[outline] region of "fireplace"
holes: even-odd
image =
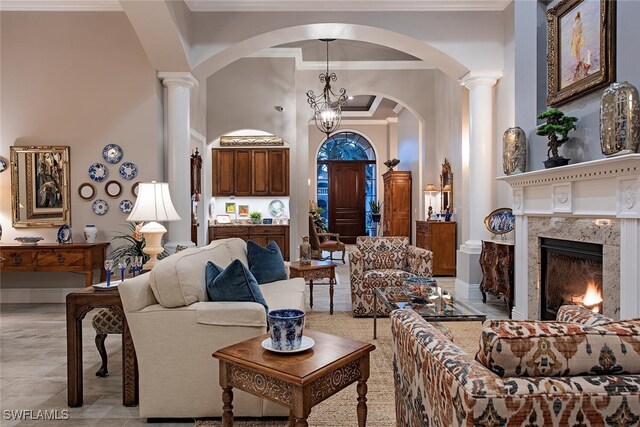
[[[549,238],[542,237],[540,241],[540,256],[541,280],[540,284],[541,296],[541,319],[546,320],[555,320],[560,305],[567,304],[580,304],[597,312],[602,312],[603,266],[603,246],[599,244]]]

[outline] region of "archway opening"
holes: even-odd
[[[376,235],[376,224],[372,222],[371,215],[370,202],[375,201],[377,196],[376,185],[376,156],[371,142],[365,136],[353,131],[343,131],[331,135],[320,147],[317,157],[317,199],[318,207],[322,209],[321,215],[332,232],[336,232],[341,235],[341,239],[348,243],[353,243],[358,235]]]

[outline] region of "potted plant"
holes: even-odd
[[[261,212],[257,211],[251,211],[249,214],[250,219],[252,223],[256,224],[260,224],[262,219],[262,215]]]
[[[369,201],[369,205],[371,213],[371,218],[374,223],[379,223],[381,219],[381,215],[382,207],[383,203],[379,201],[375,200]]]
[[[547,136],[549,140],[548,144],[549,148],[547,155],[548,159],[544,162],[545,168],[549,168],[567,165],[570,159],[567,159],[559,155],[558,148],[568,141],[568,132],[576,129],[575,123],[578,119],[575,117],[567,116],[561,111],[557,109],[551,109],[541,113],[536,117],[540,120],[545,120],[548,122],[538,126],[536,135]]]

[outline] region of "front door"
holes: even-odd
[[[329,217],[329,231],[340,234],[340,241],[347,243],[355,243],[356,237],[365,235],[365,161],[329,161],[328,166],[328,183],[329,189],[328,193]]]

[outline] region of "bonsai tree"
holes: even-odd
[[[549,141],[548,143],[549,149],[547,154],[549,159],[563,159],[569,161],[558,154],[558,148],[568,141],[569,137],[568,136],[569,131],[576,129],[575,123],[578,119],[575,117],[567,116],[561,111],[557,109],[551,109],[541,113],[536,117],[540,120],[545,120],[548,122],[538,126],[536,134],[542,136],[547,136]]]

